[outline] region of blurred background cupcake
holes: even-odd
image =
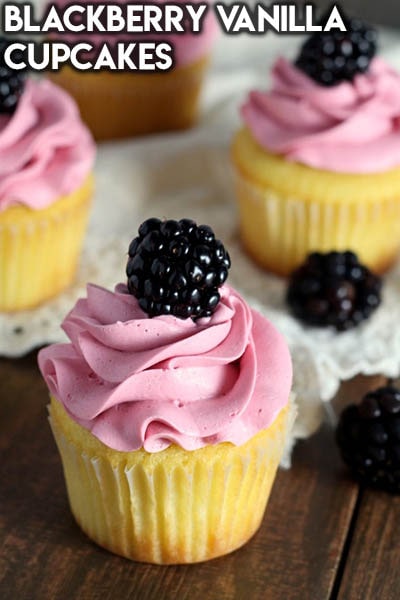
[[[214,14],[210,9],[204,20],[201,33],[159,34],[111,34],[107,37],[102,35],[83,35],[84,40],[97,43],[122,41],[155,40],[165,41],[172,44],[174,49],[174,67],[165,72],[128,72],[104,71],[98,72],[78,71],[66,66],[51,75],[52,79],[67,90],[77,101],[83,119],[89,127],[97,140],[128,137],[160,132],[187,129],[197,122],[202,87],[210,61],[213,44],[217,35],[218,27]],[[65,0],[59,0],[57,4],[62,6],[70,3]],[[80,34],[75,34],[74,41],[78,40]],[[156,0],[162,5],[166,0]]]
[[[78,109],[67,93],[49,81],[26,80],[2,65],[0,74],[0,311],[14,311],[33,307],[54,296],[67,287],[74,278],[88,216],[93,185],[92,174],[95,152],[95,146],[89,131],[80,120]]]
[[[345,17],[348,32],[315,33],[305,41],[295,62],[278,57],[272,71],[272,85],[269,91],[252,91],[242,107],[243,126],[234,137],[232,153],[235,168],[241,237],[245,248],[257,262],[269,270],[286,275],[299,265],[310,251],[353,250],[367,266],[377,271],[385,271],[396,258],[400,245],[400,76],[381,59],[376,57],[376,31],[358,20]]]

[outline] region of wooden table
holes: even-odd
[[[332,429],[327,425],[309,440],[299,443],[294,452],[292,470],[279,472],[261,529],[245,547],[228,556],[198,565],[163,567],[134,563],[111,554],[92,544],[78,528],[69,512],[59,458],[46,419],[47,390],[36,368],[35,355],[19,360],[0,360],[0,600],[108,600],[132,599],[145,600],[259,600],[324,600],[329,598],[373,600],[398,600],[400,596],[400,541],[398,537],[400,518],[400,499],[383,493],[362,490],[350,480],[335,448]],[[340,402],[357,399],[366,389],[382,383],[382,378],[358,379],[342,387]]]

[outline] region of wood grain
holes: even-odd
[[[399,540],[400,506],[400,497],[394,497],[382,492],[366,490],[362,495],[354,532],[346,564],[338,598],[342,600],[398,600],[400,596],[400,563]]]
[[[186,600],[241,600],[256,599],[277,600],[323,600],[331,597],[358,494],[358,486],[348,478],[334,445],[332,430],[327,426],[309,440],[299,443],[294,453],[292,470],[279,472],[261,529],[249,544],[231,555],[202,564],[187,566],[160,567],[134,563],[112,555],[91,543],[75,524],[69,512],[59,458],[47,422],[46,412],[47,392],[36,367],[35,355],[13,362],[0,359],[0,539],[0,596],[2,600],[95,599]]]

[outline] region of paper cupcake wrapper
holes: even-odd
[[[22,206],[11,207],[0,213],[0,311],[7,312],[31,308],[56,295],[72,283],[75,273],[88,217],[93,184],[90,177],[81,188],[68,196],[59,199],[46,209],[40,210],[32,210]]]
[[[79,73],[67,68],[50,76],[55,82],[65,88],[77,101],[82,116],[97,140],[127,137],[165,131],[185,129],[191,127],[197,119],[201,88],[210,57],[206,56],[193,64],[178,68],[166,73],[110,73],[106,72],[96,73]]]
[[[394,262],[400,247],[400,197],[380,200],[378,196],[375,202],[367,202],[347,203],[345,197],[342,202],[325,201],[322,197],[318,202],[278,193],[267,186],[262,187],[236,170],[236,187],[239,210],[239,223],[241,238],[244,246],[253,259],[267,269],[282,275],[287,275],[304,261],[305,257],[312,251],[351,250],[357,253],[362,262],[377,272],[383,272]]]
[[[121,453],[109,449],[100,456],[89,444],[89,451],[83,451],[60,422],[59,409],[55,412],[54,399],[50,409],[52,429],[61,455],[71,509],[82,530],[94,541],[113,552],[134,560],[160,564],[190,563],[207,560],[230,552],[243,545],[257,530],[260,524],[283,450],[291,417],[289,408],[282,410],[273,424],[239,448],[227,443],[190,452],[179,449],[175,446],[172,452],[164,451],[162,456],[146,455],[144,451]]]

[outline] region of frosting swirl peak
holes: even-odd
[[[72,342],[50,346],[39,353],[39,366],[52,394],[61,402],[71,417],[111,448],[122,451],[136,450],[142,447],[148,452],[158,452],[173,443],[189,450],[224,441],[240,445],[261,430],[269,426],[288,400],[291,383],[291,363],[288,349],[282,337],[268,321],[251,309],[235,291],[225,285],[221,290],[221,300],[213,316],[195,321],[167,316],[160,316],[150,319],[140,308],[136,299],[127,293],[127,287],[121,284],[112,292],[89,284],[86,298],[79,301],[63,323],[63,328]]]
[[[345,173],[367,173],[382,172],[400,166],[400,75],[379,58],[373,60],[367,73],[357,75],[353,82],[344,82],[332,87],[322,87],[284,58],[278,58],[272,70],[273,87],[269,92],[252,91],[242,109],[243,119],[260,145],[269,151],[283,155],[288,159],[316,168]]]
[[[95,153],[95,146],[88,129],[81,121],[78,110],[73,100],[62,89],[48,81],[28,80],[15,112],[12,116],[0,115],[0,211],[17,204],[22,204],[34,209],[44,209],[61,196],[71,193],[82,184],[92,169]]]

